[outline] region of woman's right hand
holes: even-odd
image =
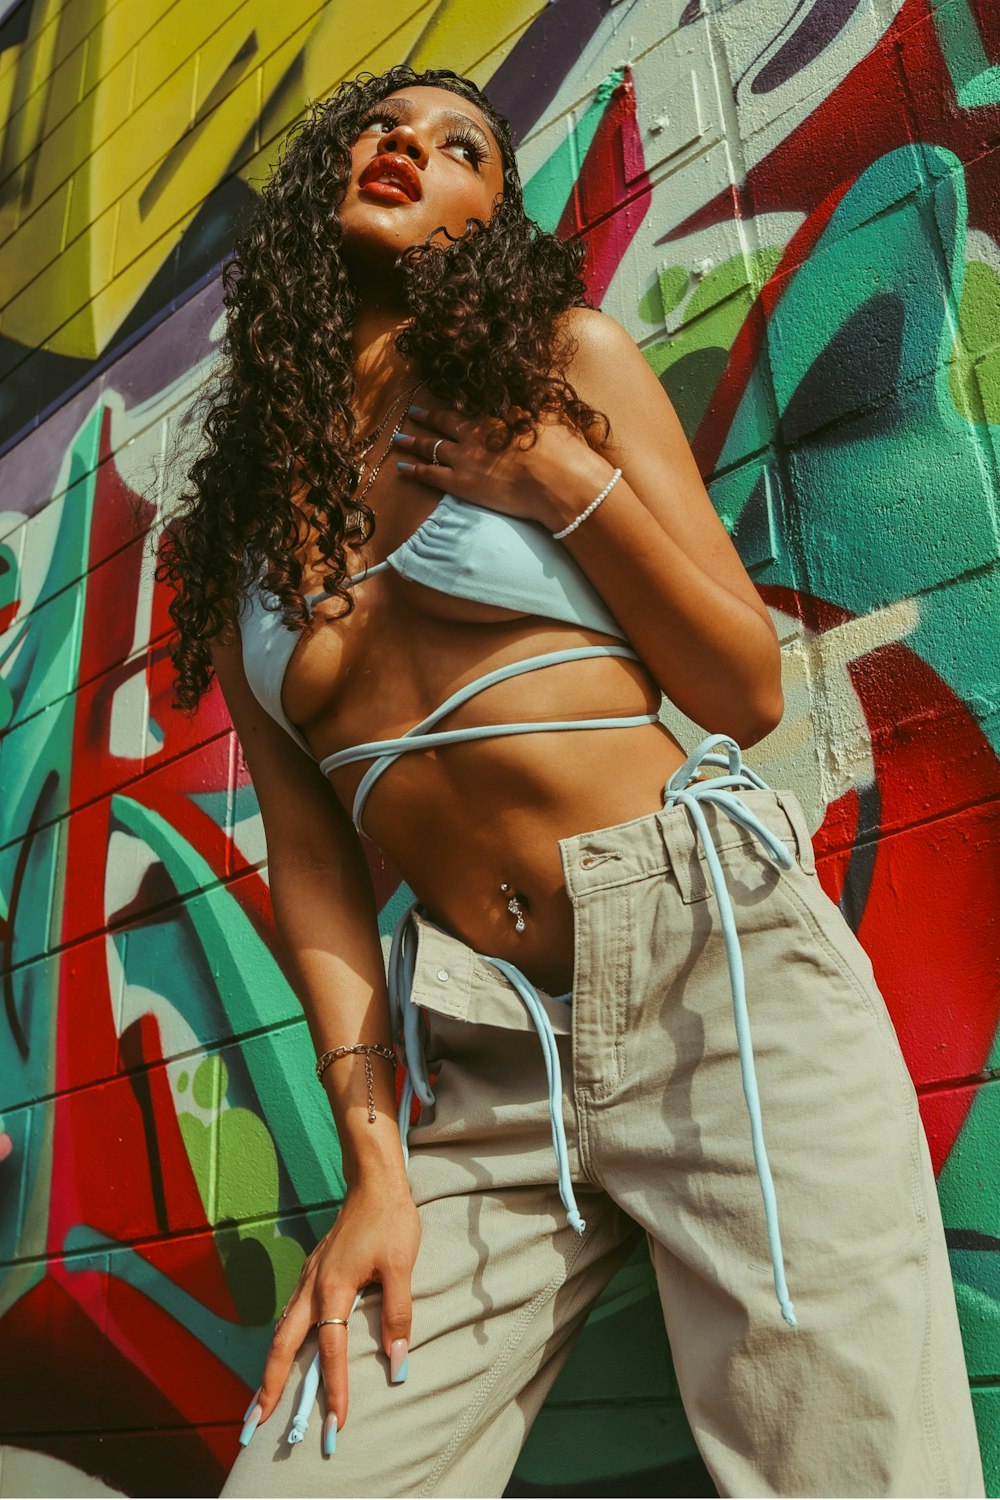
[[[382,1338],[393,1384],[405,1380],[411,1325],[411,1277],[420,1239],[420,1221],[405,1178],[388,1191],[384,1178],[379,1181],[366,1179],[349,1189],[333,1226],[307,1257],[296,1286],[273,1335],[260,1389],[240,1439],[247,1444],[259,1422],[268,1418],[278,1404],[295,1358],[311,1329],[321,1318],[348,1318],[358,1291],[374,1281],[382,1284]],[[336,1434],[345,1424],[348,1407],[347,1356],[348,1330],[338,1323],[318,1329],[319,1354],[327,1408],[323,1429],[323,1452],[328,1454],[334,1451]]]

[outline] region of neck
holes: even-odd
[[[387,298],[379,301],[367,296],[359,305],[352,336],[356,385],[356,406],[362,431],[374,425],[388,403],[419,380],[419,372],[412,360],[404,358],[395,347],[395,338],[411,319],[396,301]]]

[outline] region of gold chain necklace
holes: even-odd
[[[377,428],[365,438],[361,438],[361,461],[358,471],[363,475],[367,465],[364,461],[375,446],[385,429],[385,425],[396,410],[401,401],[409,401],[409,396],[414,396],[423,384],[423,380],[407,395],[397,396],[396,401],[392,402]]]
[[[401,402],[405,403],[383,452],[370,472],[362,490],[353,498],[355,503],[345,516],[345,535],[359,529],[363,519],[363,513],[358,507],[372,487],[393,446],[393,440],[402,427],[411,400],[426,382],[422,379],[407,393],[395,403],[381,424],[379,431],[383,431],[388,420]],[[364,464],[361,470],[364,474]]]

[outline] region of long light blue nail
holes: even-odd
[[[257,1403],[252,1409],[250,1414],[245,1423],[240,1435],[239,1442],[244,1447],[248,1446],[257,1428],[262,1416],[262,1407]]]
[[[336,1414],[331,1412],[327,1416],[324,1422],[322,1440],[323,1456],[332,1457],[336,1450],[336,1441],[338,1428]]]
[[[242,1423],[246,1423],[258,1402],[261,1394],[262,1387],[258,1387],[251,1399],[242,1419]]]
[[[408,1369],[408,1341],[404,1339],[396,1339],[390,1346],[390,1375],[391,1383],[400,1384],[406,1380]]]
[[[415,466],[411,463],[403,461],[399,461],[397,464],[397,469],[402,472],[411,472],[414,470]]]
[[[408,413],[419,420],[424,419],[428,414],[428,409],[415,405],[411,405],[408,409]]]

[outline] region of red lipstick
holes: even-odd
[[[397,154],[387,153],[375,157],[363,170],[359,179],[359,188],[370,189],[379,196],[389,199],[417,201],[422,195],[420,180],[416,169],[407,157]]]

